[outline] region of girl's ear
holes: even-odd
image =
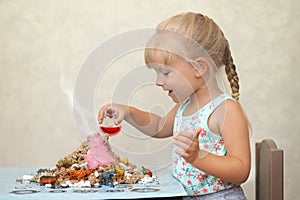
[[[204,75],[207,71],[208,69],[208,65],[206,59],[205,59],[202,57],[198,58],[193,62],[193,64],[195,69],[195,73],[196,77],[200,77]]]

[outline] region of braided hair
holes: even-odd
[[[239,89],[239,80],[238,75],[236,71],[236,67],[233,61],[233,60],[229,46],[228,42],[227,41],[227,46],[225,49],[223,58],[223,62],[225,66],[225,73],[226,71],[228,81],[229,81],[232,92],[232,97],[236,99],[237,100],[239,100],[239,94],[240,96]]]

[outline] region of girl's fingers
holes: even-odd
[[[197,142],[202,129],[200,128],[196,130],[194,138],[194,141],[197,140]]]
[[[99,111],[98,114],[98,120],[99,124],[101,124],[103,120],[104,116],[104,113],[107,108],[112,106],[112,104],[108,104],[103,106],[102,106]]]
[[[190,145],[193,141],[187,138],[178,136],[175,136],[174,138],[174,142],[180,143],[188,145]]]
[[[184,151],[186,151],[189,145],[188,145],[185,143],[179,140],[174,140],[174,145],[175,145],[180,148]]]
[[[102,123],[103,115],[101,111],[101,108],[98,113],[98,123],[101,124]]]
[[[176,154],[180,156],[184,157],[185,151],[184,151],[180,149],[179,149],[175,151]]]
[[[118,125],[123,121],[124,117],[123,115],[119,114],[115,121],[115,124]]]
[[[176,141],[177,140],[180,140],[184,142],[188,143],[192,141],[193,141],[194,137],[192,133],[180,132],[175,136]]]
[[[98,120],[99,124],[101,124],[103,120],[104,116],[104,114],[105,106],[101,107],[98,113]]]
[[[198,138],[193,134],[184,132],[183,132],[178,133],[174,138],[174,144],[178,146],[179,146],[186,151],[190,148],[192,148],[193,143],[195,142],[195,138]]]
[[[199,142],[198,138],[201,131],[201,129],[197,129],[194,134],[182,132],[178,133],[179,134],[174,137],[174,144],[179,147],[175,151],[176,154],[183,157],[186,161],[191,163],[196,158],[199,153]]]
[[[193,144],[195,147],[196,145],[198,149],[199,147],[199,142],[198,138],[201,131],[201,129],[198,129],[195,133],[193,140]]]

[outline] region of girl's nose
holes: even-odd
[[[159,86],[163,86],[164,85],[163,80],[162,78],[158,76],[156,80],[156,85]]]

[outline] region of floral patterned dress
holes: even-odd
[[[217,107],[227,99],[234,100],[232,97],[226,94],[222,94],[214,99],[192,115],[188,116],[182,116],[183,111],[188,104],[189,100],[185,101],[180,107],[177,112],[174,123],[173,135],[177,135],[179,131],[189,132],[192,134],[201,127],[201,131],[199,137],[199,148],[213,154],[220,156],[226,156],[226,149],[224,145],[224,141],[222,137],[213,133],[208,127],[208,119],[209,117]],[[180,156],[175,153],[176,148],[174,145],[173,154],[173,173],[174,177],[178,179],[183,185],[187,191],[188,195],[195,196],[213,193],[222,190],[233,187],[235,185],[224,181],[220,179],[205,173],[198,169],[193,167],[190,163],[188,163]]]

